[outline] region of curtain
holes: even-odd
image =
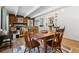
[[[1,17],[2,15],[2,20],[1,18],[2,22],[2,29],[4,32],[8,32],[9,31],[8,27],[9,29],[8,24],[8,15],[7,11],[3,6],[1,11],[2,13]]]

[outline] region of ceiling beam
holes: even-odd
[[[43,15],[48,13],[52,11],[53,12],[66,7],[66,6],[62,7],[57,7],[53,8],[53,7],[47,10],[42,12],[35,15],[31,16],[31,18]]]
[[[41,7],[39,6],[37,6],[35,7],[24,16],[24,17],[28,16],[33,12],[37,10],[37,9]]]
[[[20,6],[18,6],[16,11],[15,12],[15,16],[19,14],[18,13],[20,8]]]

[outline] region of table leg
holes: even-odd
[[[47,42],[48,41],[44,40],[44,52],[47,53]]]

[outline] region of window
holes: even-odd
[[[2,29],[4,32],[8,32],[9,31],[8,28],[8,15],[7,11],[3,6],[1,9],[1,17],[2,15],[1,19],[2,25]]]

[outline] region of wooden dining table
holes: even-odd
[[[32,38],[36,40],[39,40],[37,39],[42,40],[44,41],[44,52],[47,53],[47,40],[52,39],[50,38],[54,38],[55,32],[53,31],[48,31],[46,32],[35,32],[37,33],[32,32]]]

